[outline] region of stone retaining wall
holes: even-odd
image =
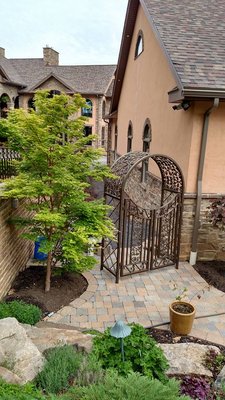
[[[17,230],[14,225],[8,222],[9,218],[24,215],[25,213],[22,204],[18,204],[18,208],[13,208],[13,203],[12,199],[4,200],[0,198],[0,299],[5,295],[10,288],[12,282],[19,271],[25,268],[26,264],[28,260],[32,254],[33,248],[33,244],[29,241],[24,240],[19,234]]]
[[[201,207],[200,222],[200,228],[199,230],[197,254],[198,260],[221,260],[225,261],[225,232],[224,232],[217,228],[212,226],[212,225],[209,221],[208,210],[207,208],[213,199],[217,198],[215,197],[221,198],[221,196],[204,195],[202,201]],[[190,255],[194,221],[196,200],[196,196],[190,196],[186,195],[184,201],[183,220],[181,236],[181,245],[180,260],[189,260]]]

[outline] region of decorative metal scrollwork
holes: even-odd
[[[103,246],[101,268],[105,268],[115,275],[118,283],[119,277],[152,269],[173,265],[178,266],[181,218],[184,186],[182,173],[174,160],[163,155],[152,155],[142,152],[131,152],[119,158],[112,166],[112,172],[117,176],[116,180],[108,179],[105,184],[105,195],[108,203],[112,207],[110,214],[118,232],[116,240],[105,240]],[[148,162],[151,158],[156,163],[161,174],[161,180],[148,170]]]

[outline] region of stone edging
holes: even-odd
[[[88,284],[87,290],[78,298],[69,303],[68,306],[73,306],[71,307],[77,308],[84,304],[87,301],[94,295],[97,289],[98,285],[96,277],[90,272],[88,271],[89,272],[85,272],[82,274],[85,279],[87,280]]]

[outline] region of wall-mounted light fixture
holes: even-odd
[[[172,107],[174,111],[175,110],[179,110],[184,109],[182,110],[186,111],[190,108],[191,104],[190,101],[186,100],[183,100],[180,104],[176,105],[175,105]]]

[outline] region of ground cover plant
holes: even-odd
[[[77,351],[74,347],[69,345],[64,345],[66,346],[59,347],[49,350],[45,356],[47,361],[44,366],[43,370],[38,374],[35,381],[38,388],[43,390],[47,393],[58,393],[69,388],[71,382],[75,377],[81,363],[82,358],[82,354]]]
[[[47,264],[45,280],[45,292],[49,291],[51,284],[51,276],[57,261],[61,261],[61,266],[66,270],[81,272],[92,268],[97,260],[86,252],[94,239],[104,236],[112,237],[113,227],[111,220],[107,218],[108,207],[99,200],[93,200],[88,193],[91,179],[96,181],[111,176],[108,167],[99,162],[103,151],[87,145],[91,140],[95,140],[94,136],[84,137],[84,129],[85,117],[76,118],[81,108],[85,106],[85,100],[79,95],[69,96],[62,94],[53,96],[47,91],[40,91],[35,94],[34,110],[14,109],[9,111],[7,119],[0,119],[0,134],[7,136],[9,147],[18,152],[21,158],[15,162],[18,175],[4,181],[4,191],[1,195],[7,198],[15,198],[24,200],[24,206],[28,212],[27,217],[19,217],[13,221],[21,231],[23,236],[33,241],[44,238],[41,242],[40,251],[47,254]]]
[[[138,324],[130,324],[132,329],[131,334],[124,339],[125,360],[123,363],[121,356],[120,341],[110,335],[110,329],[106,329],[104,333],[97,335],[94,339],[93,351],[102,364],[103,368],[113,368],[123,375],[126,375],[132,371],[138,372],[151,378],[155,378],[165,382],[166,379],[165,372],[168,367],[168,364],[162,350],[158,347],[154,339],[150,337],[142,326]]]
[[[105,377],[101,382],[81,388],[73,388],[64,396],[59,400],[134,400],[179,400],[187,400],[191,399],[187,396],[179,394],[179,383],[174,379],[169,380],[164,384],[158,380],[152,379],[152,380],[147,377],[137,373],[130,373],[127,377],[119,376],[115,371],[106,373]]]
[[[45,398],[40,391],[36,389],[34,385],[30,383],[22,386],[14,384],[10,384],[5,382],[1,379],[0,380],[0,399],[3,400],[45,400]]]
[[[37,306],[30,304],[28,304],[22,301],[12,300],[14,301],[8,302],[1,302],[0,305],[0,319],[6,318],[9,317],[13,317],[17,319],[19,323],[24,323],[32,325],[35,325],[42,317],[42,313],[41,309]]]

